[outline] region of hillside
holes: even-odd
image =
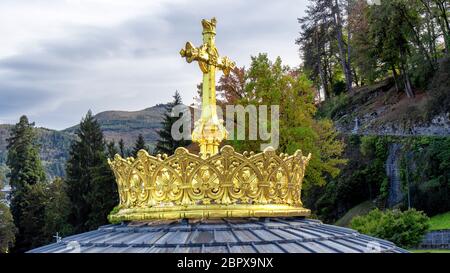
[[[115,140],[116,144],[120,139],[123,139],[126,147],[131,147],[139,134],[143,135],[148,145],[153,146],[156,142],[158,138],[157,130],[161,127],[162,118],[165,111],[165,105],[158,105],[139,111],[107,111],[99,113],[94,116],[100,124],[105,136],[108,141]],[[57,176],[64,176],[65,172],[65,163],[67,159],[71,141],[76,138],[74,134],[79,125],[76,125],[61,131],[42,128],[37,128],[38,142],[40,146],[41,158],[49,178]],[[7,151],[6,147],[7,145],[6,139],[10,136],[10,130],[13,125],[4,124],[0,126],[0,167],[4,168],[6,163]]]
[[[142,134],[149,145],[154,145],[158,138],[157,130],[161,128],[161,123],[163,119],[163,115],[165,112],[166,106],[162,104],[157,105],[140,111],[107,111],[96,114],[95,117],[100,124],[106,139],[109,141],[113,140],[117,143],[121,139],[125,141],[125,146],[129,147],[133,145],[139,134]],[[76,125],[61,131],[65,133],[73,134],[78,127],[78,125]]]
[[[40,147],[41,160],[47,173],[50,178],[57,176],[63,176],[64,174],[65,162],[68,156],[70,142],[74,139],[74,135],[72,134],[44,128],[37,128],[38,143]],[[7,144],[6,140],[9,136],[12,125],[0,125],[0,165],[3,169],[6,162],[7,152],[6,148]]]
[[[408,98],[403,90],[397,91],[394,80],[390,78],[372,85],[354,88],[351,93],[345,93],[330,99],[321,105],[319,114],[333,119],[336,127],[340,132],[348,134],[355,133],[365,135],[382,135],[415,136],[419,135],[428,136],[443,136],[450,135],[450,115],[447,103],[450,97],[448,91],[450,84],[450,60],[441,60],[439,69],[429,81],[429,85],[424,90],[415,89],[415,98]]]

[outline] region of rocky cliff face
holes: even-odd
[[[403,90],[397,90],[395,82],[392,78],[372,85],[356,88],[351,92],[331,99],[331,103],[327,102],[321,107],[325,115],[332,118],[338,130],[345,134],[378,135],[411,136],[450,136],[450,97],[449,93],[450,83],[450,60],[441,60],[439,68],[429,80],[428,87],[421,89],[415,89],[415,98],[408,98]]]
[[[360,117],[356,117],[352,119],[345,116],[335,122],[335,125],[338,131],[345,134],[376,135],[408,136],[446,136],[450,135],[450,113],[446,113],[434,116],[431,121],[425,122],[419,121],[413,124],[405,124],[395,121],[391,121],[380,124],[378,118],[382,113],[382,109],[379,110],[381,111],[363,115]]]

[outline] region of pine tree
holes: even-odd
[[[56,178],[48,186],[46,190],[45,218],[44,228],[43,228],[45,236],[48,242],[55,240],[53,236],[57,233],[61,236],[66,236],[72,234],[72,226],[68,223],[68,219],[70,211],[70,201],[67,195],[67,185],[65,181],[60,178]]]
[[[107,148],[107,153],[108,157],[112,159],[115,155],[119,152],[117,148],[114,140],[113,140],[109,142],[108,141]]]
[[[121,157],[125,157],[126,156],[126,152],[124,143],[123,139],[120,139],[118,143],[119,147],[119,152]]]
[[[14,224],[14,220],[9,208],[3,201],[5,197],[4,193],[0,191],[0,253],[4,253],[8,252],[10,248],[14,245],[16,228]],[[3,189],[4,186],[3,181],[3,172],[0,167],[0,189]]]
[[[13,217],[8,207],[5,203],[1,202],[0,203],[0,253],[7,253],[12,246],[14,245],[15,240],[15,236],[16,226],[15,228]]]
[[[177,147],[184,147],[188,146],[191,142],[190,140],[180,139],[182,140],[175,140],[172,138],[171,131],[173,124],[181,117],[176,117],[171,115],[172,109],[176,106],[182,104],[182,99],[178,91],[176,91],[173,97],[174,100],[166,106],[167,111],[164,115],[164,119],[162,123],[162,130],[158,131],[159,139],[156,146],[156,152],[161,153],[165,153],[169,155],[173,154]]]
[[[28,185],[26,190],[23,193],[23,212],[19,227],[19,231],[15,248],[19,252],[26,251],[46,244],[50,241],[45,234],[44,225],[45,227],[45,209],[47,200],[47,195],[46,188],[48,184],[44,182],[39,182],[33,185]],[[21,243],[20,238],[24,238]]]
[[[69,220],[73,227],[75,232],[82,232],[96,228],[100,225],[107,223],[107,215],[118,202],[117,190],[113,174],[108,165],[103,134],[98,123],[89,111],[82,120],[76,132],[78,139],[72,143],[69,156],[66,167],[68,194],[71,204],[71,211]]]
[[[148,152],[149,150],[145,143],[145,142],[144,138],[142,134],[139,134],[132,151],[132,156],[135,158],[140,150],[144,150]]]
[[[44,217],[44,212],[42,202],[42,193],[41,189],[45,187],[46,179],[39,155],[38,147],[36,144],[36,137],[34,129],[34,123],[29,123],[27,116],[22,116],[19,121],[13,128],[10,136],[7,140],[7,147],[8,151],[7,164],[10,169],[8,176],[10,178],[11,192],[11,212],[14,219],[14,223],[18,230],[14,251],[21,252],[40,244],[42,237],[40,228]],[[31,212],[36,221],[30,221],[29,217]]]

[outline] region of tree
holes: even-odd
[[[297,149],[301,149],[305,154],[312,153],[312,158],[307,169],[305,179],[307,183],[324,185],[326,175],[336,176],[339,172],[339,165],[346,162],[340,158],[343,148],[343,143],[337,139],[337,134],[330,119],[317,121],[313,118],[316,111],[314,91],[312,84],[301,71],[292,70],[287,66],[282,65],[282,60],[278,58],[272,63],[265,54],[260,54],[252,59],[251,65],[245,73],[246,83],[244,89],[245,93],[238,103],[244,106],[251,104],[256,105],[279,105],[280,110],[279,125],[279,152],[293,154]],[[256,151],[260,149],[261,140],[233,140],[232,145],[239,151]]]
[[[377,78],[383,73],[378,66],[378,60],[374,53],[373,42],[367,34],[369,33],[369,22],[368,18],[369,6],[366,1],[354,1],[353,5],[351,5],[349,13],[348,22],[352,31],[352,38],[350,42],[352,46],[352,58],[355,69],[354,72],[355,83],[358,84],[358,78],[360,82],[359,85],[370,84],[374,83]]]
[[[49,240],[46,236],[46,232],[44,229],[46,217],[45,216],[45,210],[47,199],[47,193],[46,191],[47,183],[41,182],[35,183],[37,184],[27,186],[28,189],[24,192],[23,199],[23,206],[24,208],[23,213],[19,227],[19,231],[18,238],[25,238],[22,248],[18,241],[16,245],[17,250],[21,252],[41,246],[49,242]]]
[[[401,5],[400,1],[394,0],[396,1],[382,1],[381,5],[375,7],[371,7],[369,14],[369,20],[370,24],[369,35],[374,42],[378,59],[384,63],[386,68],[391,68],[394,74],[398,66],[401,74],[405,92],[408,97],[412,98],[414,95],[410,78],[410,69],[408,65],[408,57],[411,51],[407,29],[409,28],[408,24],[404,17],[399,12],[396,6]]]
[[[145,142],[144,138],[142,134],[139,134],[132,151],[132,156],[135,158],[140,150],[144,150],[148,152],[148,148]]]
[[[119,147],[119,152],[121,157],[125,157],[126,156],[126,152],[124,143],[123,139],[120,139],[118,143]]]
[[[182,140],[177,140],[173,139],[171,132],[173,124],[182,117],[182,115],[189,114],[191,113],[182,113],[181,112],[181,117],[173,116],[172,111],[175,106],[182,104],[182,99],[178,91],[176,91],[173,97],[173,101],[167,104],[167,110],[164,115],[164,119],[162,123],[162,129],[158,131],[159,139],[156,146],[156,152],[161,153],[165,153],[169,155],[173,154],[177,147],[184,147],[188,146],[191,142],[190,140],[180,139]]]
[[[380,5],[368,5],[367,1],[343,0],[311,0],[306,12],[306,16],[298,19],[301,27],[300,37],[295,41],[300,47],[305,71],[318,89],[323,90],[326,99],[334,95],[335,85],[345,81],[346,90],[351,90],[353,82],[358,86],[384,79],[392,74],[397,90],[403,89],[408,97],[414,97],[414,88],[421,89],[426,87],[430,78],[438,67],[438,61],[445,55],[449,56],[450,40],[450,28],[448,14],[450,4],[448,0],[399,0],[381,1]]]
[[[9,249],[13,247],[15,240],[15,236],[16,228],[14,224],[14,220],[9,208],[3,201],[5,197],[3,193],[0,190],[0,253],[8,253]],[[0,189],[3,189],[4,186],[2,177],[1,168],[0,170]]]
[[[300,37],[296,42],[299,46],[303,54],[305,68],[309,70],[311,79],[316,83],[320,83],[324,91],[326,97],[330,96],[334,71],[330,70],[338,63],[341,68],[333,68],[340,70],[344,77],[347,91],[352,90],[353,78],[353,74],[351,66],[352,57],[351,38],[352,31],[350,23],[345,26],[344,10],[347,10],[347,17],[350,10],[350,0],[343,1],[333,0],[310,0],[310,4],[307,8],[306,15],[298,20],[301,25]],[[346,26],[347,32],[345,36],[344,30]]]
[[[6,253],[13,247],[15,240],[15,236],[16,226],[15,228],[13,217],[8,207],[5,203],[1,202],[0,203],[0,253]]]
[[[10,169],[9,177],[12,190],[19,190],[26,185],[32,185],[46,180],[44,169],[43,170],[39,156],[39,149],[36,143],[36,135],[34,129],[34,123],[29,123],[27,116],[22,116],[19,122],[12,128],[10,138],[7,139],[7,147],[8,151],[7,164]]]
[[[322,89],[324,94],[324,99],[332,96],[331,90],[333,83],[333,68],[332,70],[334,59],[334,44],[332,41],[332,23],[329,14],[325,12],[326,9],[318,7],[313,3],[306,9],[306,16],[298,19],[301,27],[300,37],[295,41],[300,47],[300,51],[302,54],[304,68],[308,71],[308,76],[316,85],[318,90]]]
[[[45,218],[43,230],[46,238],[49,242],[53,240],[56,233],[60,236],[65,236],[69,235],[73,233],[73,228],[68,222],[70,211],[70,200],[67,194],[67,185],[65,181],[60,178],[56,178],[50,183],[46,189],[45,214]]]
[[[346,41],[344,40],[343,27],[343,17],[342,13],[343,9],[339,0],[330,1],[328,0],[324,0],[330,8],[333,19],[338,47],[339,51],[339,57],[344,74],[346,83],[347,91],[351,91],[353,82],[351,66],[351,45],[349,42],[351,38],[351,29],[347,27],[347,34],[348,40]],[[347,8],[348,6],[349,0],[347,0]],[[352,26],[349,23],[348,26]]]
[[[114,176],[107,163],[104,138],[99,124],[92,115],[90,110],[82,120],[76,132],[78,139],[72,142],[66,167],[67,177],[67,193],[69,197],[71,205],[69,220],[74,229],[74,232],[83,232],[96,228],[100,225],[107,223],[107,216],[112,209],[118,202],[118,196]]]
[[[10,138],[7,139],[7,147],[8,151],[7,164],[10,169],[8,176],[10,180],[11,190],[11,212],[14,219],[14,223],[18,230],[14,251],[21,252],[38,245],[42,240],[40,225],[44,216],[44,212],[41,204],[42,198],[42,193],[41,189],[45,187],[46,179],[44,171],[39,156],[38,146],[36,144],[36,137],[34,129],[34,123],[29,123],[27,116],[22,116],[17,124],[12,128]],[[30,217],[34,217],[37,221],[30,221]]]
[[[110,158],[114,158],[115,155],[119,152],[117,148],[114,140],[113,140],[107,143],[107,156]]]
[[[242,99],[245,94],[245,67],[238,68],[240,67],[236,67],[231,70],[229,75],[220,78],[216,89],[217,91],[217,104],[220,106],[228,105],[232,105],[236,104],[238,100]]]
[[[450,2],[447,0],[419,0],[425,9],[426,16],[428,25],[428,34],[433,41],[433,45],[432,43],[431,46],[435,46],[436,41],[437,37],[442,35],[444,42],[446,55],[450,55],[450,27],[448,11],[450,6]],[[436,25],[440,28],[435,28]],[[440,30],[441,33],[436,33]]]

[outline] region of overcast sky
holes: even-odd
[[[240,66],[249,66],[251,56],[265,51],[272,60],[279,55],[285,64],[298,67],[300,60],[295,42],[299,31],[297,18],[303,16],[307,0],[283,0],[275,1],[255,0],[225,1],[213,0],[190,1],[174,0],[168,1],[152,0],[0,0],[0,33],[2,37],[0,44],[0,123],[16,123],[21,114],[25,114],[39,126],[62,130],[77,123],[90,108],[95,113],[107,110],[122,110],[133,111],[170,101],[175,90],[179,90],[186,104],[191,103],[195,93],[196,85],[201,79],[201,72],[196,64],[187,64],[178,54],[187,40],[198,46],[201,42],[201,19],[215,16],[218,20],[216,42],[220,55],[229,57]]]

